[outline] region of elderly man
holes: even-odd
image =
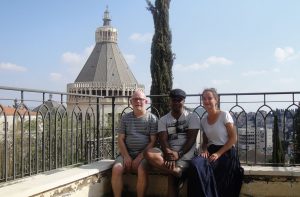
[[[168,183],[168,196],[173,197],[178,195],[179,191],[178,185],[183,172],[188,168],[189,162],[194,156],[195,148],[195,143],[196,139],[200,126],[200,121],[198,116],[191,112],[187,111],[184,107],[185,100],[186,94],[183,90],[179,89],[172,89],[169,94],[171,111],[159,120],[158,125],[159,141],[162,149],[155,148],[149,149],[145,154],[146,158],[150,164],[159,169],[168,173],[169,174]]]
[[[137,172],[137,183],[136,187],[137,195],[139,197],[145,196],[147,185],[147,165],[143,155],[144,151],[150,148],[154,147],[157,137],[157,120],[156,116],[146,111],[146,105],[147,101],[145,95],[142,91],[135,91],[132,96],[130,100],[133,110],[133,112],[123,115],[120,122],[120,126],[118,130],[118,146],[120,154],[116,159],[112,169],[112,180],[111,180],[113,192],[115,197],[121,197],[123,186],[123,178],[122,176],[124,172]]]

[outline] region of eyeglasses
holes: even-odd
[[[142,101],[140,102],[147,100],[143,98],[132,98],[131,100],[135,102],[140,101]]]

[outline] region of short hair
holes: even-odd
[[[136,89],[131,96],[131,98],[133,98],[135,94],[140,93],[142,94],[145,99],[146,97],[146,96],[144,92],[142,92],[144,91],[140,89]]]

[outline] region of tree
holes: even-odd
[[[169,11],[170,0],[156,0],[154,7],[150,0],[146,0],[148,5],[147,9],[152,12],[154,22],[155,32],[152,40],[151,53],[151,61],[150,65],[152,81],[150,93],[152,95],[165,95],[169,93],[172,88],[172,70],[174,55],[171,49],[171,40],[172,42],[171,32],[169,28]],[[152,97],[152,106],[158,110],[159,115],[165,115],[169,110],[168,97]]]
[[[276,164],[284,164],[284,154],[281,141],[279,135],[278,118],[277,113],[275,116],[274,114],[274,119],[273,136],[273,147],[272,158],[272,162]]]
[[[296,111],[294,122],[294,161],[297,165],[298,164],[300,163],[300,109],[299,107]]]

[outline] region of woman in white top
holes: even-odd
[[[203,137],[202,152],[192,160],[190,170],[188,184],[188,197],[199,196],[216,196],[233,197],[238,196],[242,185],[243,169],[241,168],[237,153],[235,148],[235,144],[237,140],[237,136],[234,125],[234,121],[228,111],[221,111],[218,107],[219,97],[214,87],[209,89],[205,89],[202,94],[202,101],[207,113],[201,120],[201,129],[203,133]]]

